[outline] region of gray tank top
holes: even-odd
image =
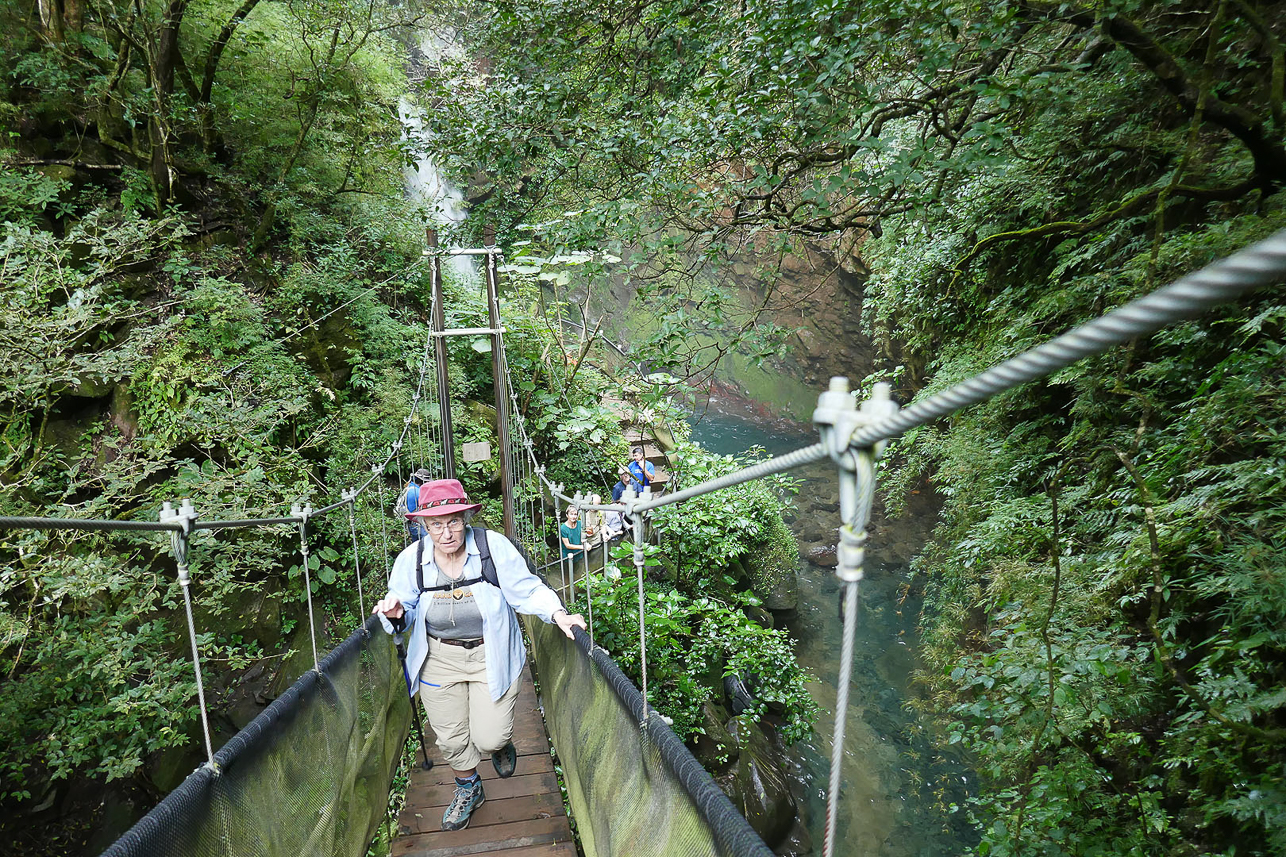
[[[442,639],[474,640],[483,638],[483,619],[472,592],[472,585],[423,594],[429,601],[425,614],[428,630],[431,635]],[[435,586],[449,586],[454,582],[439,570]]]

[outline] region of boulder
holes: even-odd
[[[825,568],[834,568],[837,564],[837,545],[831,544],[829,545],[819,545],[807,550],[804,555],[805,559],[810,563],[817,566]]]
[[[771,742],[756,724],[740,718],[732,718],[725,726],[739,748],[736,763],[726,772],[716,777],[718,783],[738,810],[770,847],[776,847],[786,841],[795,823],[797,807],[790,793],[787,775],[776,759]]]
[[[706,770],[713,775],[726,770],[737,760],[740,751],[732,736],[723,724],[729,718],[726,710],[715,702],[708,699],[703,705],[701,723],[704,734],[695,735],[693,754]]]

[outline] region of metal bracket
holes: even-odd
[[[828,390],[820,395],[813,422],[818,426],[822,443],[839,468],[840,508],[840,521],[836,574],[842,582],[851,583],[862,580],[868,524],[874,493],[875,462],[882,455],[887,442],[881,441],[871,447],[859,448],[852,446],[852,438],[859,429],[880,421],[895,413],[898,407],[891,397],[891,387],[886,383],[875,384],[870,398],[863,402],[860,409],[850,393],[847,377],[837,376],[831,379]]]
[[[180,584],[186,587],[190,582],[187,557],[189,540],[192,530],[192,526],[198,516],[190,499],[184,497],[177,512],[169,501],[164,502],[159,517],[160,523],[178,523],[182,529],[171,532],[171,545],[177,564]]]

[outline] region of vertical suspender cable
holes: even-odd
[[[645,602],[644,579],[645,560],[644,545],[644,518],[641,512],[634,522],[635,531],[634,560],[637,578],[639,623],[641,692],[643,700],[642,720],[646,722],[648,715],[647,664],[645,618]],[[650,487],[644,487],[639,499],[645,501],[650,499],[651,491]],[[632,489],[628,489],[625,495],[626,500],[632,500]]]
[[[382,546],[386,569],[385,581],[391,577],[391,561],[388,544],[387,529],[387,522],[388,508],[385,504],[384,494],[385,484],[383,466],[371,468],[378,473],[377,482],[379,486],[378,493],[378,506],[377,511],[381,526]]]
[[[813,418],[822,434],[822,444],[838,465],[840,526],[836,573],[842,587],[844,611],[840,670],[836,682],[837,695],[827,798],[827,810],[823,857],[833,857],[837,824],[837,804],[841,779],[857,616],[859,583],[862,579],[867,535],[866,529],[874,494],[875,459],[882,452],[883,444],[858,448],[851,446],[851,439],[859,427],[896,413],[898,407],[891,401],[889,384],[878,384],[859,410],[849,391],[846,377],[833,377],[828,390],[820,396]]]
[[[199,654],[190,589],[191,582],[188,558],[190,527],[196,516],[195,510],[189,499],[183,499],[178,512],[174,511],[171,503],[165,502],[159,517],[161,522],[179,522],[184,529],[171,532],[171,545],[176,560],[178,581],[182,589],[196,684],[200,714],[207,757],[206,767],[213,771],[217,770],[214,757]]]
[[[300,518],[299,529],[301,545],[301,554],[310,629],[310,638],[314,661],[314,668],[316,672],[320,673],[313,602],[312,598],[309,562],[310,558],[307,534],[307,522],[313,511],[311,505],[306,505],[301,508],[298,504],[293,504],[291,511],[291,517]]]
[[[345,491],[343,496],[348,500],[348,513],[350,524],[350,530],[352,538],[354,566],[359,600],[359,615],[364,620],[366,616],[364,601],[356,525],[355,520],[355,511],[357,494],[356,490]]]

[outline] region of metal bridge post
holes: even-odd
[[[503,346],[498,299],[498,253],[488,252],[485,258],[487,297],[490,328],[494,331],[491,335],[494,395],[497,419],[497,439],[502,496],[503,524],[505,535],[512,540],[516,540],[512,471],[509,440],[508,407],[506,392]],[[486,226],[484,244],[488,250],[495,247],[495,231],[493,226]]]
[[[206,767],[217,772],[217,767],[214,761],[211,734],[208,718],[190,590],[191,579],[188,558],[189,541],[193,522],[197,516],[190,499],[184,498],[177,513],[170,502],[164,502],[158,519],[163,523],[178,523],[182,528],[171,532],[171,547],[176,560],[178,581],[183,593],[203,732],[207,757]]]
[[[443,455],[444,459],[443,478],[456,479],[454,452],[453,430],[451,412],[446,340],[444,336],[433,336],[437,390],[443,439]],[[442,282],[441,257],[436,251],[438,247],[437,230],[429,228],[426,232],[426,242],[430,252],[432,299],[431,329],[441,334],[446,330]]]
[[[837,697],[827,804],[827,814],[823,856],[830,857],[834,852],[837,819],[836,806],[842,770],[844,737],[848,706],[857,615],[859,583],[862,579],[868,523],[874,494],[875,461],[883,451],[884,441],[868,447],[854,447],[851,441],[858,428],[889,416],[898,409],[891,399],[889,384],[876,383],[871,398],[859,408],[850,393],[847,377],[832,377],[828,390],[820,395],[813,419],[819,430],[823,446],[838,466],[840,526],[836,574],[842,586],[843,638],[840,669],[837,678]]]
[[[570,554],[568,558],[569,562],[569,577],[570,589],[569,602],[574,602],[575,598],[575,590],[576,558],[575,554]],[[581,546],[583,549],[585,540],[584,531],[584,521],[579,519],[583,497],[582,492],[578,491],[573,496],[572,507],[576,509],[578,514],[578,523],[581,528]]]

